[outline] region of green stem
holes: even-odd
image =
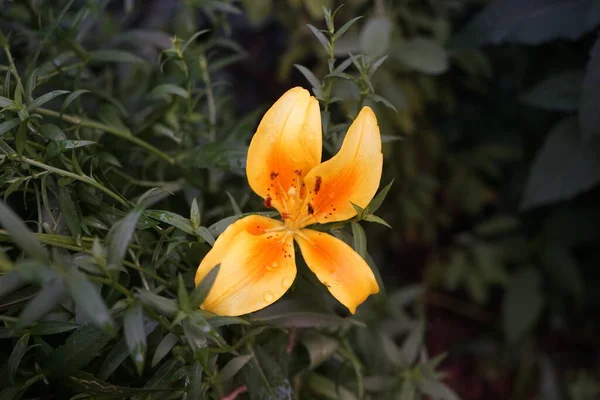
[[[91,281],[103,284],[110,286],[120,292],[128,298],[129,299],[133,301],[134,297],[128,289],[119,283],[107,278],[104,278],[92,275],[87,275],[87,278]]]
[[[66,122],[76,125],[100,130],[113,135],[137,145],[143,148],[149,152],[168,162],[170,164],[174,164],[175,160],[167,154],[136,136],[133,136],[129,130],[104,124],[97,121],[61,113],[56,111],[44,108],[37,108],[36,111],[41,114],[47,116],[61,119]]]
[[[26,163],[46,170],[57,174],[75,179],[88,184],[94,187],[108,195],[126,207],[130,207],[129,202],[124,199],[119,195],[113,192],[95,180],[87,176],[81,176],[73,173],[69,171],[54,167],[48,165],[26,157],[21,157],[20,160]]]
[[[55,76],[56,76],[66,71],[77,68],[85,66],[87,63],[87,61],[82,61],[62,67],[61,66],[57,66],[55,71],[49,73],[43,76],[38,78],[38,83],[40,86],[43,82],[44,83]]]

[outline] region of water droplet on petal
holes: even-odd
[[[288,277],[286,277],[282,279],[281,284],[282,288],[286,289],[290,287],[292,283],[292,279]]]
[[[272,293],[268,291],[267,291],[263,294],[263,298],[265,302],[269,303],[273,301],[274,297]]]

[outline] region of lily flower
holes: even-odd
[[[195,277],[196,286],[217,263],[221,266],[215,281],[201,308],[220,315],[235,316],[257,311],[275,302],[290,288],[296,275],[294,239],[308,266],[336,299],[348,308],[351,313],[370,295],[378,292],[379,288],[371,268],[349,245],[329,234],[306,228],[310,225],[341,221],[354,217],[356,213],[352,203],[365,208],[371,200],[380,184],[382,168],[381,138],[375,114],[369,107],[364,107],[349,128],[339,152],[321,164],[322,146],[321,117],[318,101],[303,88],[297,87],[286,92],[264,115],[249,146],[246,169],[248,181],[253,191],[264,199],[265,206],[275,208],[281,216],[281,220],[255,215],[244,217],[232,224],[221,234],[200,264]]]

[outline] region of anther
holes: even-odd
[[[321,187],[322,179],[319,175],[318,177],[317,175],[315,183],[314,192],[315,194],[319,194],[318,193]]]
[[[265,207],[270,208],[272,207],[272,198],[269,196],[267,196],[264,201],[264,203]]]

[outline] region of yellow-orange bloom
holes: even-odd
[[[346,306],[352,313],[370,295],[378,292],[379,288],[372,271],[365,261],[346,243],[328,234],[305,228],[307,225],[347,220],[357,214],[351,202],[365,208],[375,194],[380,182],[382,167],[381,138],[376,118],[370,107],[364,107],[350,127],[338,153],[326,162],[321,163],[322,139],[319,103],[304,89],[297,87],[287,92],[267,111],[259,125],[249,147],[246,170],[250,187],[264,199],[265,206],[274,208],[281,214],[281,221],[257,215],[247,216],[230,225],[219,237],[198,268],[195,279],[196,286],[216,264],[221,264],[220,271],[209,294],[200,307],[220,315],[238,316],[264,308],[279,299],[293,283],[296,274],[294,239],[297,243],[308,266],[336,299]]]

